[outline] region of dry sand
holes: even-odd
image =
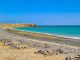
[[[27,49],[19,49],[21,50],[14,49],[10,49],[6,47],[0,46],[0,60],[64,60],[65,56],[65,55],[60,54],[60,55],[46,56],[40,55],[41,54],[36,54],[33,52],[37,50],[33,48]]]

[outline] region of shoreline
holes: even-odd
[[[79,51],[80,41],[79,42],[79,43],[74,40],[78,40],[76,39],[70,39],[69,37],[69,39],[61,37],[49,35],[38,33],[29,32],[28,30],[28,32],[17,30],[16,30],[13,28],[5,28],[0,30],[1,36],[0,34],[1,38],[1,42],[5,44],[1,44],[0,52],[1,51],[3,51],[3,53],[0,53],[7,56],[8,58],[5,59],[8,59],[9,59],[10,56],[10,59],[11,60],[13,59],[13,56],[15,60],[17,60],[16,58],[20,59],[19,60],[21,59],[19,58],[23,58],[21,60],[26,60],[28,57],[30,58],[27,60],[32,60],[33,57],[33,60],[37,60],[39,59],[34,59],[37,58],[42,58],[40,57],[44,58],[39,60],[54,60],[57,59],[57,60],[60,58],[58,57],[63,58],[65,59],[68,55],[69,56],[72,58],[76,56],[74,55],[78,55]],[[37,53],[37,54],[35,53],[41,50],[42,51],[41,53]],[[0,58],[5,58],[5,56],[0,56],[2,57]],[[3,45],[6,47],[1,46]],[[62,53],[59,52],[62,51]],[[42,53],[43,51],[45,53]],[[18,57],[15,56],[19,55],[18,56]],[[24,55],[24,57],[21,56]],[[62,60],[64,59],[59,59]],[[3,59],[1,59],[3,60],[5,60]],[[7,54],[4,54],[5,53]],[[27,55],[27,58],[26,57]],[[48,58],[50,59],[47,59]]]
[[[10,31],[12,33],[20,35],[28,38],[32,38],[32,39],[44,41],[58,43],[68,45],[76,46],[80,46],[80,39],[76,39],[70,38],[61,37],[57,36],[44,34],[32,32],[29,31],[17,30],[13,28],[10,28],[9,32]]]
[[[44,35],[42,34],[47,35],[59,38],[61,36],[56,36],[49,34],[42,33],[36,32],[38,33],[34,32],[21,30],[17,30],[18,31],[27,32],[39,34],[40,34]],[[59,43],[52,42],[46,41],[41,41],[43,40],[39,41],[41,40],[36,40],[32,38],[28,39],[31,40],[39,42],[46,43],[47,43],[59,45]],[[8,29],[15,30],[16,31],[16,29],[12,28],[8,28]],[[78,47],[76,46],[70,45],[73,47]],[[6,27],[5,31],[7,29],[7,28]],[[65,38],[63,37],[62,37],[60,38]],[[70,37],[69,39],[71,39]],[[61,43],[60,45],[62,45]],[[68,44],[67,46],[69,46]]]
[[[48,35],[59,37],[67,38],[74,39],[80,39],[80,37],[76,37],[70,36],[71,37],[62,35],[55,34],[51,34],[39,32],[30,31],[26,30],[21,30],[13,28],[10,29],[21,31],[26,32],[36,33]]]
[[[63,45],[70,48],[78,48],[78,46],[72,45],[67,45],[69,44],[65,45],[67,44],[56,43],[53,41],[54,42],[40,40],[37,40],[33,38],[28,38],[28,40],[35,41],[35,42],[44,43],[44,44],[47,43],[51,45],[55,45],[59,46],[57,45],[63,46]],[[26,31],[20,30],[16,30],[20,32],[22,31],[23,32],[29,32],[34,34],[35,32]],[[14,28],[8,28],[8,29],[16,31]],[[51,36],[53,35],[45,34],[44,35],[44,36],[47,35]],[[53,36],[58,38],[60,38],[57,36]],[[41,34],[42,33],[35,33],[37,34]],[[60,37],[62,38],[64,39],[64,37]],[[67,38],[70,39],[72,38]],[[6,30],[6,29],[5,28],[5,30]],[[42,34],[42,35],[43,35],[43,34]]]

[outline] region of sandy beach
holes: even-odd
[[[74,57],[80,54],[80,47],[79,49],[80,44],[80,40],[78,39],[65,38],[61,37],[47,35],[43,34],[28,32],[20,31],[7,28],[6,29],[0,28],[0,60],[64,60],[67,58],[65,57],[70,57],[71,59],[76,58]]]
[[[0,47],[0,60],[64,60],[65,55],[60,55],[48,56],[48,57],[41,55],[37,54],[39,55],[35,54],[34,55],[34,51],[37,51],[33,48],[28,49],[20,50],[22,49],[18,50],[9,49],[5,47],[3,48],[4,47]]]

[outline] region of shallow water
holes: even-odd
[[[15,29],[21,30],[35,32],[37,32],[49,34],[63,36],[72,37],[76,37],[80,38],[80,26],[78,25],[71,26],[67,25],[69,26],[46,26],[32,27],[23,27],[17,28]]]

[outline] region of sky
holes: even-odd
[[[24,23],[42,25],[80,25],[80,0],[0,0],[0,23]]]

